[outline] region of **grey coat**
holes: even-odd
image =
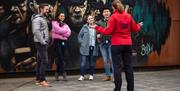
[[[49,41],[49,32],[48,25],[48,21],[44,16],[37,14],[35,16],[34,14],[31,18],[32,24],[32,30],[34,37],[34,42],[38,42],[42,44],[43,45],[47,45]]]
[[[83,55],[89,55],[89,31],[88,26],[86,23],[81,29],[78,35],[78,41],[80,44],[80,54]],[[98,47],[96,41],[97,42],[95,39],[96,42],[95,43],[96,43],[95,46],[93,53],[94,56],[98,56]]]

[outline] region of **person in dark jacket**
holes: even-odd
[[[98,34],[97,37],[99,37],[98,40],[101,54],[103,58],[104,62],[105,71],[105,75],[107,75],[101,80],[107,81],[111,80],[111,75],[110,66],[112,61],[111,52],[111,44],[110,37],[111,36],[107,35]],[[110,8],[108,6],[104,6],[102,10],[102,12],[103,18],[98,21],[97,24],[103,27],[106,27],[107,26],[107,22],[111,14]]]
[[[111,35],[111,45],[112,43],[111,50],[112,58],[114,69],[114,80],[115,86],[114,91],[121,91],[122,79],[121,75],[122,67],[122,62],[125,70],[126,79],[127,83],[127,90],[130,91],[134,91],[134,79],[132,61],[132,46],[131,31],[136,32],[138,32],[140,29],[142,25],[142,23],[136,24],[133,19],[132,16],[124,11],[124,8],[122,4],[119,0],[116,0],[112,2],[113,9],[114,11],[108,22],[107,27],[105,28],[98,26],[96,26],[96,30],[100,33],[107,35]]]

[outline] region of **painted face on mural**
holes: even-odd
[[[3,17],[4,13],[5,13],[4,6],[0,5],[0,18]]]
[[[13,21],[16,25],[17,24],[24,22],[26,18],[27,14],[27,1],[25,0],[24,2],[17,5],[12,5],[11,10],[13,18],[12,16],[13,19]]]
[[[96,17],[97,16],[100,14],[100,10],[97,8],[92,9],[90,10],[90,14]]]
[[[68,9],[70,21],[74,24],[81,24],[83,22],[85,14],[87,7],[87,0],[86,0],[81,4],[77,4],[69,5]]]

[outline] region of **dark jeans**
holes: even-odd
[[[66,41],[57,39],[55,41],[54,39],[55,48],[58,58],[56,61],[56,71],[58,74],[62,74],[65,73],[64,67],[65,65],[65,55]]]
[[[90,46],[89,49],[89,55],[82,55],[81,53],[80,57],[81,65],[80,64],[81,68],[80,66],[81,74],[83,76],[85,75],[86,65],[87,60],[89,63],[89,67],[90,71],[89,74],[92,75],[94,74],[94,70],[95,60],[95,56],[93,56],[94,47],[92,46]]]
[[[45,71],[47,67],[48,62],[48,58],[47,47],[48,49],[47,45],[42,45],[39,43],[35,43],[35,45],[37,52],[37,59],[36,74],[36,80],[42,81],[46,80],[45,77]]]
[[[114,76],[115,86],[114,91],[121,91],[122,80],[121,73],[122,69],[122,65],[124,66],[126,79],[127,83],[127,91],[134,91],[134,77],[133,73],[132,58],[132,46],[128,45],[115,45],[111,46],[112,59],[114,68]]]

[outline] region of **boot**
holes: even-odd
[[[55,80],[58,81],[59,81],[59,75],[56,71],[55,76]]]
[[[50,87],[49,83],[48,82],[44,80],[45,81],[41,81],[39,85],[39,86],[46,87]]]
[[[111,76],[107,76],[102,79],[104,81],[108,81],[112,80]]]
[[[63,80],[66,81],[67,81],[67,77],[66,79],[67,75],[67,73],[65,72],[61,75],[63,76]]]

